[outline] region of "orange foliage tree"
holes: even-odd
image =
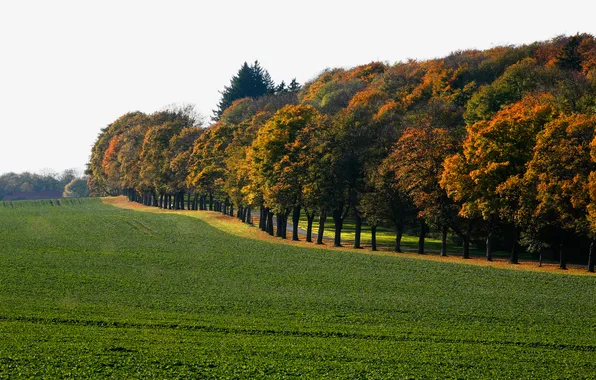
[[[525,175],[525,186],[536,190],[522,193],[535,197],[536,203],[531,216],[534,222],[538,221],[543,225],[555,226],[563,232],[558,234],[561,246],[560,259],[560,269],[566,269],[566,260],[562,246],[564,237],[570,234],[577,234],[589,237],[594,240],[595,235],[591,232],[588,208],[590,204],[589,179],[596,170],[596,165],[592,160],[590,154],[590,145],[593,140],[596,126],[596,117],[579,114],[560,116],[546,125],[544,129],[538,134],[532,158],[528,163],[528,169]],[[590,265],[593,272],[593,265],[592,254],[590,254]]]
[[[531,158],[537,135],[554,116],[556,112],[551,103],[552,98],[548,96],[537,97],[527,97],[497,113],[494,118],[488,121],[481,121],[467,128],[467,137],[463,144],[463,152],[452,155],[445,160],[441,183],[447,194],[455,200],[462,203],[460,214],[468,218],[480,217],[487,222],[488,230],[486,245],[486,260],[492,260],[492,245],[494,229],[500,219],[513,220],[512,210],[517,208],[516,200],[502,196],[517,178],[523,177],[526,170],[526,164]],[[516,261],[515,256],[512,261]]]

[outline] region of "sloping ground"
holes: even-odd
[[[0,208],[0,377],[163,378],[496,378],[593,378],[596,371],[596,279],[592,276],[571,276],[463,265],[387,255],[371,255],[333,249],[311,249],[244,238],[217,229],[202,220],[169,213],[138,212],[108,206],[95,199],[74,203],[62,203],[60,207],[25,202],[16,208]],[[229,229],[254,232],[251,228],[225,223]]]

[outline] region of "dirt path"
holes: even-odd
[[[297,241],[291,241],[291,224],[288,224],[288,233],[289,239],[281,239],[270,235],[253,226],[243,223],[237,218],[224,215],[218,212],[208,211],[167,210],[151,207],[128,201],[125,196],[101,198],[103,203],[122,208],[145,212],[180,214],[198,218],[223,231],[248,238],[282,244],[292,245],[307,248],[312,248],[351,251],[362,254],[392,256],[426,260],[430,260],[468,265],[486,266],[490,267],[513,270],[519,270],[565,274],[595,276],[587,272],[585,266],[569,265],[567,270],[558,270],[558,264],[552,263],[544,263],[539,267],[537,261],[522,261],[518,264],[510,264],[507,259],[497,258],[490,263],[483,257],[474,256],[469,259],[464,259],[460,256],[451,255],[443,258],[437,254],[429,253],[425,254],[409,253],[398,253],[391,251],[392,247],[378,247],[379,251],[374,252],[369,249],[355,249],[348,246],[336,247],[332,245],[333,239],[324,236],[324,245],[318,245],[301,240]],[[299,227],[299,234],[304,237],[307,232]],[[258,224],[258,213],[252,220]],[[313,233],[313,242],[317,235]],[[351,242],[342,241],[345,245]]]

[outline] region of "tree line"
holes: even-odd
[[[395,231],[395,251],[401,251],[401,238],[405,231],[415,231],[419,237],[419,253],[424,253],[424,239],[431,229],[442,236],[441,255],[447,255],[447,237],[454,236],[461,240],[464,258],[469,257],[471,244],[485,248],[487,261],[492,259],[495,248],[511,250],[511,263],[517,263],[520,248],[539,256],[549,250],[565,269],[568,257],[588,263],[588,270],[593,271],[596,234],[596,39],[586,33],[526,45],[498,47],[483,51],[474,50],[458,51],[440,59],[400,62],[392,65],[376,62],[349,69],[328,69],[302,87],[293,82],[293,90],[274,85],[265,74],[265,90],[239,99],[225,95],[238,86],[240,72],[222,94],[220,110],[214,111],[214,123],[205,128],[190,107],[171,108],[150,114],[135,112],[124,115],[102,130],[92,150],[88,171],[90,188],[97,195],[126,193],[130,198],[156,207],[217,210],[249,222],[251,210],[260,210],[260,229],[286,239],[287,220],[296,225],[302,212],[307,216],[307,241],[311,241],[316,217],[318,221],[317,243],[321,243],[327,218],[333,219],[335,231],[334,245],[341,246],[341,231],[346,217],[354,219],[356,228],[354,246],[359,249],[362,226],[367,223],[372,233],[372,250],[376,250],[376,227],[390,224]],[[299,239],[295,227],[292,239]]]
[[[11,172],[0,175],[0,201],[6,196],[15,198],[15,194],[20,196],[20,199],[25,199],[37,193],[47,193],[52,192],[58,194],[62,194],[63,197],[85,197],[89,195],[87,187],[87,179],[74,169],[66,169],[61,173],[57,173],[50,170],[47,170],[40,174],[28,172],[18,173]]]

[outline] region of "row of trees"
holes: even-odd
[[[18,173],[11,172],[0,175],[0,200],[7,196],[13,197],[17,194],[24,198],[36,193],[49,193],[49,192],[62,193],[66,197],[83,197],[88,196],[87,183],[86,178],[82,177],[81,174],[74,169],[66,169],[61,173],[57,173],[50,170],[46,170],[39,174],[27,172]]]
[[[402,62],[391,65],[376,62],[350,69],[326,70],[298,91],[283,91],[233,101],[207,129],[198,124],[189,108],[172,109],[148,115],[137,112],[124,115],[102,131],[94,147],[88,171],[95,194],[116,194],[123,191],[131,197],[155,206],[179,208],[185,206],[197,209],[216,209],[248,221],[252,209],[261,209],[260,228],[285,239],[288,217],[295,225],[302,211],[308,218],[307,241],[311,241],[314,221],[318,215],[318,244],[322,238],[327,218],[332,217],[335,227],[335,245],[339,245],[344,218],[353,217],[356,227],[354,247],[360,247],[360,233],[364,222],[371,227],[374,248],[377,225],[390,223],[396,231],[395,250],[400,251],[403,232],[409,230],[419,234],[419,252],[424,253],[424,238],[431,228],[442,235],[442,255],[447,255],[447,237],[453,235],[462,241],[464,258],[469,256],[470,243],[486,245],[486,258],[491,261],[494,248],[509,245],[512,263],[517,263],[520,246],[537,255],[547,249],[558,254],[561,268],[566,266],[566,253],[574,252],[577,259],[589,259],[589,271],[594,269],[593,250],[596,237],[596,65],[596,39],[584,34],[521,46],[506,46],[483,51],[458,51],[442,59]]]

